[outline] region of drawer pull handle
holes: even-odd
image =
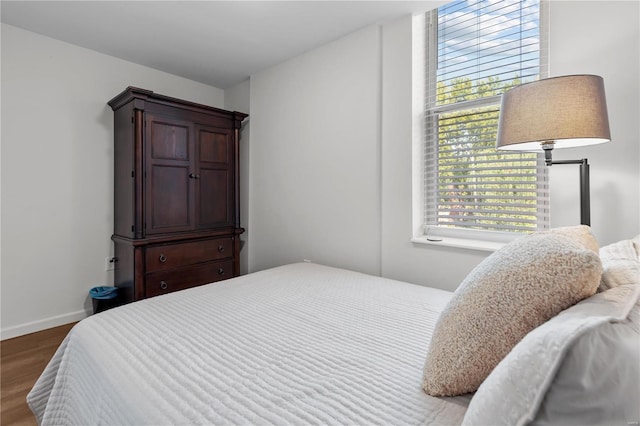
[[[167,261],[167,257],[163,254],[162,253],[159,257],[159,261],[162,263],[165,263]]]
[[[160,283],[160,287],[162,290],[166,290],[168,288],[168,284],[164,281],[161,281]]]
[[[223,245],[219,245],[218,250],[221,254],[222,253],[226,250],[225,249]]]
[[[225,272],[223,268],[219,268],[218,273],[218,275],[224,275]]]
[[[198,174],[190,173],[189,176],[189,178],[196,179],[200,179],[200,175]]]

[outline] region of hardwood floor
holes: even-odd
[[[0,346],[1,358],[0,366],[1,382],[1,404],[0,425],[36,425],[36,421],[26,403],[26,396],[64,338],[75,323],[69,324],[15,338],[2,341]]]

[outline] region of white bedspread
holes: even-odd
[[[460,424],[471,397],[433,398],[421,391],[422,370],[430,338],[437,316],[453,293],[312,264],[293,264],[134,303],[87,318],[74,327],[28,396],[28,403],[41,424],[160,424],[275,425],[338,424],[361,425]]]

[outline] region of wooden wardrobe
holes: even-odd
[[[239,219],[239,128],[247,115],[180,100],[135,87],[128,87],[108,103],[114,112],[114,209],[115,285],[121,289],[122,301],[128,302],[229,278],[239,275],[240,234],[244,232]]]

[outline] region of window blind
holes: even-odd
[[[446,233],[447,229],[488,231],[495,232],[528,232],[547,228],[549,221],[547,172],[542,157],[535,153],[497,151],[495,147],[501,95],[511,87],[543,77],[546,65],[540,21],[540,2],[532,0],[515,1],[511,0],[474,1],[453,1],[427,14],[427,44],[425,126],[425,220],[427,233]]]

